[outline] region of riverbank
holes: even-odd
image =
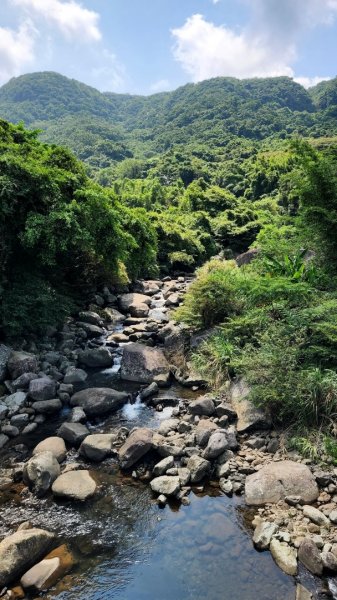
[[[225,395],[206,394],[202,380],[192,371],[188,362],[189,331],[169,321],[169,311],[180,303],[189,282],[182,278],[173,281],[167,278],[163,281],[139,282],[134,289],[117,294],[107,288],[93,297],[78,319],[70,320],[60,332],[53,331],[37,346],[2,354],[10,378],[5,379],[5,394],[0,401],[2,408],[1,442],[5,468],[2,472],[1,485],[3,496],[13,494],[41,507],[46,503],[75,502],[104,497],[104,474],[107,468],[137,486],[149,485],[160,507],[183,503],[188,511],[191,496],[203,494],[209,485],[220,494],[237,497],[244,495],[249,506],[255,546],[260,549],[270,548],[275,561],[288,575],[295,576],[304,566],[315,575],[329,577],[337,568],[337,538],[335,533],[336,491],[336,474],[333,468],[324,471],[294,453],[288,453],[278,432],[270,431],[270,422],[248,404],[243,383],[238,381]],[[143,422],[128,420],[128,411],[145,411],[148,416]],[[47,587],[66,575],[63,569],[52,582],[45,579]],[[310,598],[299,587],[298,598]],[[173,381],[181,387],[171,393]],[[32,522],[25,525],[27,532],[36,524]],[[6,586],[11,581],[10,576],[1,583]],[[14,531],[6,521],[7,533]],[[51,545],[66,541],[56,538]],[[153,415],[160,420],[153,423]],[[25,573],[21,565],[20,577]],[[36,449],[37,441],[43,444]]]

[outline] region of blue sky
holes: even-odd
[[[0,0],[0,85],[14,76],[33,71],[52,70],[77,79],[102,90],[146,94],[174,88],[187,82],[194,82],[216,76],[253,77],[289,75],[307,86],[325,78],[337,76],[337,0]]]

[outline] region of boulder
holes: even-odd
[[[38,401],[42,401],[49,400],[55,398],[56,394],[56,382],[48,377],[42,377],[35,379],[31,380],[29,386],[29,395],[33,400]]]
[[[118,299],[119,306],[123,312],[129,313],[133,317],[147,317],[149,312],[149,306],[151,303],[151,299],[147,296],[142,294],[133,293],[129,294],[122,294]]]
[[[314,541],[309,538],[305,538],[301,543],[298,550],[298,557],[301,563],[313,574],[318,576],[322,575],[323,569],[323,565],[321,557],[318,549]]]
[[[40,529],[33,528],[31,529],[21,530],[6,538],[0,544],[0,587],[8,586],[13,581],[19,577],[38,560],[46,554],[54,539],[54,534]]]
[[[78,470],[76,471],[72,471],[61,474],[54,482],[52,486],[52,492],[57,497],[73,500],[84,501],[95,494],[97,486],[96,483],[87,470]]]
[[[159,387],[157,383],[156,382],[152,382],[151,384],[142,390],[141,391],[139,395],[142,401],[147,399],[158,393],[159,389]]]
[[[172,456],[168,456],[155,465],[153,469],[153,474],[156,478],[157,477],[164,475],[168,469],[174,467],[174,457]]]
[[[211,435],[213,433],[218,429],[218,425],[212,421],[205,419],[201,419],[198,424],[195,431],[195,438],[196,442],[201,448],[206,446]]]
[[[178,476],[172,476],[162,475],[164,476],[157,477],[150,482],[150,484],[152,491],[158,494],[162,494],[166,496],[175,496],[180,490],[180,480]]]
[[[89,338],[97,338],[101,337],[104,333],[104,329],[95,325],[84,322],[77,322],[78,327],[79,327],[84,330],[88,337]]]
[[[91,368],[107,368],[113,366],[113,358],[108,348],[104,347],[98,347],[100,348],[88,349],[79,352],[78,357],[79,363]]]
[[[36,373],[32,373],[28,372],[21,375],[18,378],[11,382],[11,385],[14,391],[21,390],[28,390],[30,382],[32,380],[37,378],[37,377]]]
[[[122,322],[126,320],[126,317],[116,309],[108,307],[107,307],[101,312],[103,313],[106,320],[111,322],[114,323]]]
[[[88,323],[94,325],[98,327],[102,327],[103,323],[103,321],[99,315],[96,312],[92,311],[83,311],[79,313],[79,319],[81,322]]]
[[[303,464],[290,461],[280,461],[271,463],[264,466],[258,471],[248,476],[245,483],[245,495],[247,504],[256,506],[263,505],[267,503],[275,503],[289,496],[298,496],[302,502],[310,503],[315,501],[319,494],[317,485],[314,477],[309,468]]]
[[[129,398],[128,393],[119,391],[109,388],[89,388],[76,392],[71,398],[71,406],[78,406],[82,407],[87,416],[93,417],[102,415],[111,412],[117,411],[122,405],[126,403]]]
[[[71,445],[79,446],[81,443],[90,433],[86,426],[80,423],[63,423],[56,434]]]
[[[88,375],[83,369],[76,368],[74,367],[70,367],[66,372],[64,378],[64,384],[69,384],[82,383],[87,379]]]
[[[32,408],[38,413],[42,414],[46,414],[46,415],[55,413],[61,410],[62,406],[62,401],[58,398],[54,398],[54,399],[36,402],[32,403]]]
[[[150,429],[144,428],[140,428],[131,432],[126,441],[119,450],[119,458],[120,464],[123,469],[127,469],[134,465],[139,460],[152,448],[152,443],[153,433]]]
[[[6,435],[2,433],[0,435],[0,449],[1,449],[5,446],[9,439],[10,438]]]
[[[1,383],[6,379],[7,369],[7,364],[12,351],[10,348],[2,344],[0,344],[0,383]]]
[[[263,429],[270,429],[271,425],[271,422],[262,409],[255,407],[248,398],[250,390],[244,380],[241,379],[232,384],[230,391],[231,403],[238,417],[237,426],[237,430],[239,434],[250,432]]]
[[[9,416],[10,416],[16,413],[24,406],[26,401],[27,395],[25,392],[19,391],[12,394],[10,395],[5,398],[2,399],[2,404],[6,406],[8,408],[9,412]]]
[[[203,458],[197,455],[192,455],[187,461],[186,466],[189,471],[191,475],[190,477],[191,483],[197,483],[204,479],[210,472],[211,466],[210,462]]]
[[[36,496],[41,497],[45,495],[50,488],[53,482],[60,474],[60,468],[59,463],[53,454],[48,451],[42,452],[35,455],[25,464],[23,472],[23,480],[32,490]]]
[[[92,435],[88,435],[83,441],[80,447],[79,451],[81,455],[90,460],[99,462],[103,460],[111,454],[112,448],[113,443],[117,440],[117,434],[94,434]]]
[[[321,554],[322,564],[323,562],[323,568],[329,571],[333,572],[337,572],[337,558],[332,552],[328,552],[324,551]]]
[[[276,523],[272,523],[267,521],[261,521],[257,526],[254,531],[253,540],[254,544],[258,549],[262,550],[266,550],[269,546],[272,538],[278,530],[278,527]]]
[[[257,256],[260,250],[256,248],[252,248],[247,251],[241,254],[236,257],[236,262],[239,267],[245,265],[250,264]]]
[[[46,439],[42,441],[34,448],[33,452],[33,456],[46,452],[50,452],[56,459],[60,463],[65,459],[66,455],[66,447],[63,439],[59,437],[53,436]]]
[[[59,579],[60,579],[70,571],[74,565],[74,558],[66,545],[64,544],[51,552],[41,561],[35,565],[24,574],[20,581],[23,589],[38,593],[47,590],[56,584]]]
[[[270,551],[276,563],[282,571],[283,570],[286,574],[293,576],[297,575],[297,565],[296,550],[285,543],[273,538],[270,544]]]
[[[304,507],[303,505],[303,515],[308,518],[314,523],[320,526],[322,526],[328,528],[330,527],[331,523],[328,517],[325,516],[321,511],[314,507],[309,505],[305,505]]]
[[[206,396],[203,396],[189,403],[188,408],[189,412],[194,415],[203,416],[209,416],[213,415],[215,411],[215,407],[214,403],[212,399]]]
[[[170,372],[169,365],[162,351],[157,348],[152,348],[136,343],[131,343],[124,348],[121,365],[121,379],[129,381],[133,381],[141,383],[151,383],[155,377],[160,375],[165,377],[168,381]]]
[[[27,372],[32,372],[36,373],[38,369],[38,361],[35,355],[20,351],[16,352],[16,351],[11,353],[7,365],[8,370],[12,379],[17,379],[21,375]]]
[[[226,432],[221,430],[213,432],[210,437],[206,448],[204,452],[204,456],[207,460],[211,460],[216,458],[222,454],[225,450],[229,448],[227,439]]]
[[[170,418],[171,419],[166,419],[161,422],[158,431],[159,434],[165,436],[171,431],[176,431],[178,428],[180,422],[178,419]]]

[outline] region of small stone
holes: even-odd
[[[319,510],[309,505],[305,505],[304,507],[303,505],[303,515],[308,518],[316,524],[320,526],[326,527],[330,527],[330,522],[328,518]]]
[[[168,456],[155,465],[153,469],[153,475],[156,477],[163,475],[167,472],[166,471],[174,466],[174,457],[172,456]]]

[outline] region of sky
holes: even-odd
[[[0,0],[0,85],[21,74],[38,71],[56,71],[104,91],[138,94],[148,94],[174,89],[188,82],[196,82],[216,76],[228,76],[242,78],[288,75],[307,87],[320,81],[337,75],[337,0]]]

